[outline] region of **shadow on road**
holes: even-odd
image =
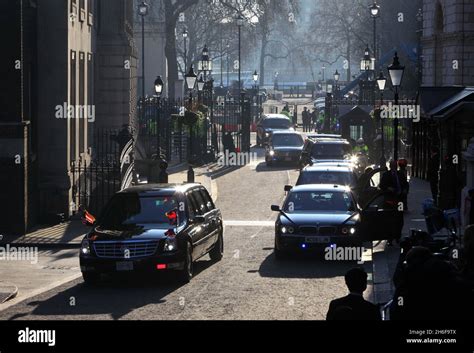
[[[36,316],[47,316],[51,317],[58,316],[60,320],[64,316],[74,316],[77,320],[81,314],[92,320],[94,315],[107,315],[116,320],[139,308],[152,304],[167,304],[165,297],[182,286],[175,278],[172,273],[163,273],[158,275],[135,275],[106,278],[96,286],[87,286],[81,281],[74,286],[58,293],[44,301],[32,301],[27,304],[35,307],[31,313],[14,314],[10,319],[36,319]],[[202,260],[195,263],[195,277],[215,263],[210,260]],[[180,312],[179,302],[171,304],[176,306],[176,312]],[[151,317],[148,319],[157,319]],[[74,301],[74,305],[70,305]]]
[[[256,172],[260,173],[263,172],[270,172],[281,171],[294,170],[298,170],[296,166],[293,164],[279,164],[271,166],[272,167],[267,166],[265,162],[261,162],[263,163],[258,164],[256,168]]]
[[[371,268],[372,262],[366,262],[362,265],[358,264],[357,261],[325,261],[324,255],[316,253],[296,254],[289,256],[283,260],[276,260],[274,253],[271,253],[262,263],[259,269],[259,273],[262,277],[283,278],[330,278],[344,276],[347,271],[355,267],[363,267],[367,270]]]

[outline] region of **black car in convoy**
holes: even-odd
[[[275,131],[272,133],[268,147],[266,151],[265,159],[267,166],[271,166],[277,162],[298,163],[304,143],[303,138],[299,132],[287,130],[289,131]]]
[[[300,159],[300,167],[303,168],[304,166],[324,161],[336,160],[334,161],[346,161],[351,159],[352,155],[352,148],[349,142],[345,139],[331,138],[308,138],[305,142]]]
[[[294,130],[294,127],[291,121],[286,115],[280,114],[267,114],[258,122],[257,127],[257,146],[263,146],[269,143],[271,136],[274,131],[283,130]]]
[[[182,282],[189,282],[193,275],[193,262],[207,254],[215,261],[219,261],[223,255],[223,224],[220,210],[216,208],[206,189],[198,184],[157,184],[132,187],[115,194],[106,206],[97,221],[86,210],[85,223],[93,227],[82,241],[80,252],[80,266],[85,283],[96,283],[103,274],[125,273],[133,271],[153,273],[164,271],[175,271]]]
[[[331,166],[316,164],[308,166],[301,170],[295,186],[311,184],[323,184],[344,185],[353,188],[357,187],[358,177],[351,167],[346,165],[336,166]]]
[[[395,210],[383,210],[383,194],[379,193],[370,200],[363,209],[359,206],[350,188],[341,185],[319,184],[296,186],[289,190],[282,207],[272,204],[271,209],[279,213],[275,225],[275,255],[277,259],[290,252],[314,250],[320,250],[330,246],[360,246],[364,241],[379,240],[387,240],[390,236],[390,229],[394,229],[396,223]]]

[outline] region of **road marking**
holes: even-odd
[[[275,221],[240,221],[236,220],[232,221],[233,220],[229,221],[224,221],[224,225],[228,226],[245,227],[274,227],[275,225]]]
[[[83,275],[80,272],[73,275],[69,276],[57,281],[40,288],[31,291],[24,295],[20,295],[6,302],[7,303],[0,304],[0,311],[5,310],[10,307],[18,304],[28,299],[41,294],[48,291],[79,278]]]

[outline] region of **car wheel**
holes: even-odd
[[[193,276],[193,268],[192,247],[190,243],[191,242],[186,242],[186,246],[184,263],[184,267],[180,272],[179,274],[179,278],[180,282],[185,283],[189,283]]]
[[[221,260],[223,257],[224,250],[224,246],[223,235],[221,231],[218,238],[218,239],[213,249],[209,253],[211,260],[216,262]]]
[[[93,285],[97,284],[100,280],[100,274],[92,272],[82,272],[83,279],[85,284],[88,285]]]

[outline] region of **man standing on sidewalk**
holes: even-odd
[[[395,229],[390,229],[391,236],[387,243],[387,245],[391,246],[393,240],[400,241],[402,231],[404,223],[404,211],[402,194],[403,190],[409,189],[407,179],[402,173],[397,170],[398,166],[397,161],[391,159],[390,164],[390,170],[385,172],[381,177],[380,188],[385,194],[384,207],[396,211],[396,220],[397,220]]]

